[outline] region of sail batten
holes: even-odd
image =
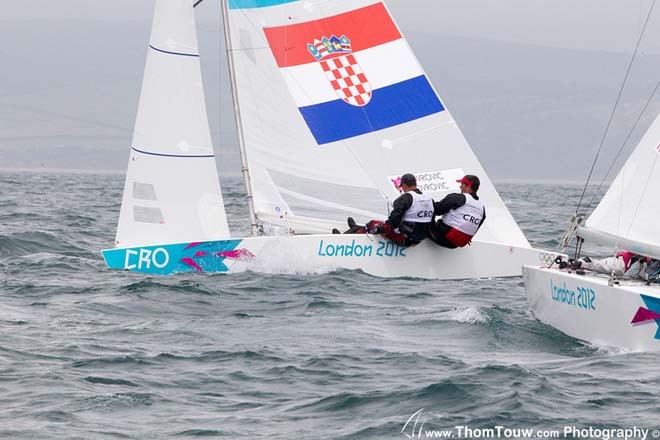
[[[216,156],[213,154],[200,155],[180,154],[170,154],[160,153],[152,150],[148,151],[145,149],[139,149],[132,146],[132,151],[147,155],[151,155],[163,157],[184,158],[211,158]]]
[[[155,51],[171,55],[181,56],[198,57],[199,57],[199,54],[195,53],[189,53],[175,52],[162,49],[156,47],[151,44],[148,46]]]

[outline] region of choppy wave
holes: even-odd
[[[447,313],[448,319],[453,320],[460,323],[475,324],[482,324],[487,323],[491,320],[487,315],[483,313],[476,307],[467,307],[469,308],[453,310]]]
[[[580,426],[650,426],[656,423],[660,391],[657,354],[627,352],[581,343],[539,322],[529,313],[521,280],[475,280],[444,282],[403,279],[385,280],[348,270],[297,273],[294,262],[287,262],[288,274],[274,265],[271,273],[202,276],[194,274],[163,278],[106,270],[99,251],[112,245],[123,181],[122,176],[6,174],[0,180],[0,297],[2,301],[0,367],[5,411],[0,414],[0,436],[10,438],[194,438],[198,437],[359,439],[403,438],[402,428],[409,417],[422,408],[425,426],[437,428],[465,425],[475,428],[495,426],[557,428],[571,423]],[[553,247],[564,228],[565,206],[580,195],[580,187],[512,184],[499,187],[513,214],[534,246]],[[240,179],[223,182],[231,228],[246,231],[246,211]]]

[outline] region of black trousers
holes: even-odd
[[[446,234],[451,230],[451,227],[445,224],[441,219],[436,222],[431,222],[429,229],[429,233],[428,237],[434,242],[438,245],[444,247],[453,249],[458,247],[456,245],[449,241],[445,238]]]

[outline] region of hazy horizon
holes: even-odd
[[[618,4],[589,0],[576,7],[559,1],[544,18],[541,5],[549,6],[550,2],[511,1],[508,9],[519,8],[507,23],[494,24],[499,16],[504,18],[507,7],[497,7],[475,0],[464,6],[455,1],[431,2],[419,0],[387,3],[441,97],[491,178],[498,181],[584,182],[609,117],[650,2],[641,0],[624,9]],[[63,169],[124,172],[127,163],[148,40],[153,0],[139,1],[130,9],[124,0],[95,9],[81,0],[70,0],[62,7],[44,6],[42,0],[34,2],[31,15],[26,5],[0,7],[0,39],[16,42],[0,49],[5,62],[5,80],[0,87],[0,169]],[[221,29],[217,20],[218,4],[206,0],[197,10],[199,39],[209,118],[221,174],[238,173],[240,166]],[[607,167],[658,80],[653,74],[660,65],[659,47],[653,44],[654,29],[646,34],[603,149],[602,168]],[[627,146],[629,152],[660,108],[655,98]],[[578,17],[592,19],[592,33],[577,25]],[[428,13],[412,13],[413,5],[428,5]],[[562,32],[550,31],[564,13]],[[569,40],[583,33],[591,35],[571,45]],[[483,13],[468,12],[470,5]],[[654,15],[649,23],[649,30],[657,20]]]

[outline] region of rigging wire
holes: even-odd
[[[594,202],[596,197],[603,185],[613,168],[616,162],[623,151],[626,145],[640,121],[643,115],[660,87],[660,79],[656,85],[639,114],[635,122],[626,137],[616,155],[612,161],[607,171],[596,190],[595,190],[589,203],[586,208],[586,212],[590,209]]]
[[[588,175],[576,209],[576,216],[578,213],[596,164],[608,133],[614,116],[633,65],[646,29],[656,2],[656,0],[653,0],[648,12],[645,22],[641,31],[639,37],[622,83],[618,93],[617,97],[601,140],[595,157]]]

